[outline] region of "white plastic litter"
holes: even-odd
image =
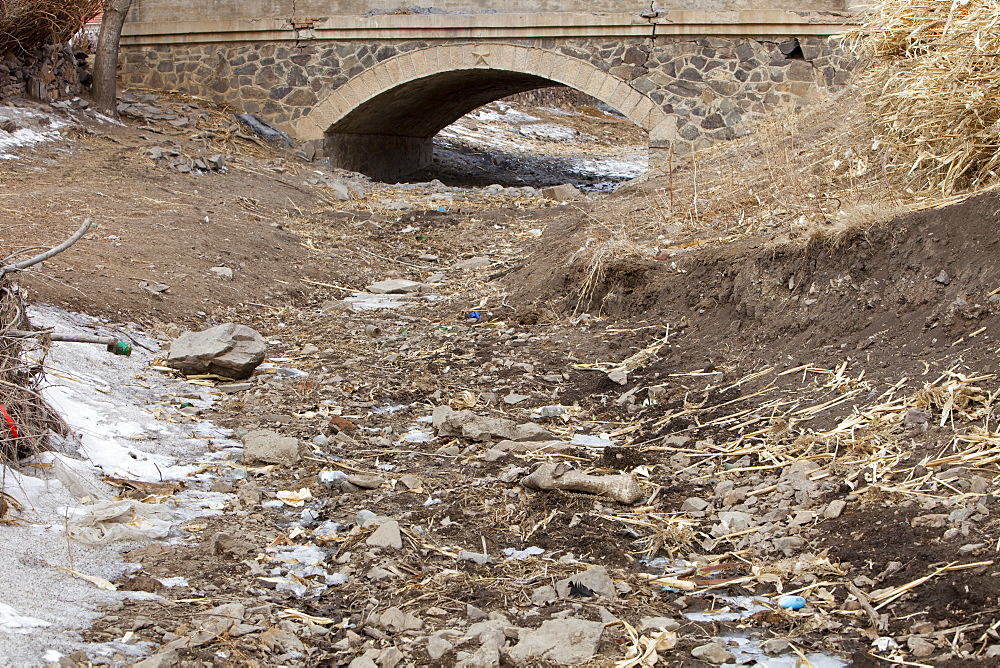
[[[526,560],[533,556],[538,556],[544,553],[545,549],[535,546],[531,546],[523,550],[518,550],[514,548],[504,548],[501,553],[510,559],[522,561]]]
[[[92,505],[74,509],[69,509],[68,532],[72,538],[89,545],[106,545],[115,541],[126,540],[145,542],[155,539],[168,537],[172,526],[171,513],[161,506],[146,504],[133,500],[121,500],[119,501],[101,501]]]

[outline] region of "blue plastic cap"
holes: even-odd
[[[801,596],[786,596],[779,598],[777,602],[779,606],[785,609],[796,610],[804,608],[806,604],[806,599]]]

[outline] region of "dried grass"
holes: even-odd
[[[871,118],[855,90],[792,113],[776,115],[759,124],[751,135],[707,148],[672,161],[619,191],[627,198],[613,198],[591,207],[586,215],[591,219],[588,243],[573,257],[587,266],[585,279],[577,291],[577,310],[601,307],[593,302],[610,266],[631,256],[664,260],[706,244],[728,243],[745,236],[765,234],[780,240],[806,242],[819,239],[833,245],[902,211],[905,206],[889,176],[884,152],[876,140]]]
[[[14,431],[10,428],[5,419],[0,419],[0,465],[8,465],[46,448],[46,437],[51,433],[66,434],[67,430],[64,422],[50,409],[41,396],[39,388],[43,378],[40,355],[29,352],[25,347],[35,345],[24,338],[5,335],[8,331],[28,328],[19,288],[6,277],[0,277],[0,403],[14,424]]]
[[[104,4],[103,0],[0,0],[0,56],[16,48],[26,52],[43,44],[66,42],[80,30],[86,22],[100,12]]]
[[[856,48],[865,66],[860,75],[866,101],[877,119],[876,127],[915,191],[930,189],[948,194],[985,189],[997,184],[1000,165],[1000,108],[996,103],[1000,93],[1000,2],[993,0],[951,0],[883,0],[872,4],[866,22],[854,32]]]
[[[880,149],[875,141],[871,120],[856,94],[851,91],[793,114],[776,115],[763,122],[747,137],[713,146],[666,167],[651,202],[666,240],[708,235],[739,236],[770,231],[786,232],[790,238],[806,238],[818,233],[827,236],[882,217],[884,210],[898,207]]]

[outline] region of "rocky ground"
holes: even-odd
[[[114,584],[159,595],[112,604],[83,637],[122,652],[100,656],[84,643],[61,664],[127,663],[125,645],[145,642],[146,666],[259,665],[406,666],[995,665],[1000,652],[996,525],[998,324],[997,201],[994,195],[890,218],[873,209],[862,224],[808,228],[812,215],[834,217],[825,207],[733,205],[733,174],[720,164],[675,220],[691,165],[602,196],[536,189],[517,182],[460,184],[445,168],[437,180],[390,186],[327,170],[261,144],[222,112],[196,100],[131,92],[124,99],[124,127],[100,121],[79,108],[62,110],[61,139],[27,148],[1,164],[4,250],[57,243],[89,216],[98,229],[25,280],[31,299],[102,317],[107,330],[133,323],[165,343],[185,330],[232,322],[253,326],[268,342],[268,366],[243,383],[180,377],[204,403],[167,400],[150,413],[172,424],[209,419],[241,442],[191,476],[157,488],[112,479],[120,494],[167,505],[182,485],[224,495],[221,512],[174,527],[172,537],[127,552],[137,569]],[[388,278],[414,282],[403,295],[373,295],[366,287]],[[614,121],[580,113],[572,126],[596,138]],[[804,191],[802,201],[832,201],[833,191]],[[160,355],[144,373],[170,375]]]

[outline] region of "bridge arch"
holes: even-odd
[[[584,60],[559,52],[500,43],[468,43],[420,48],[386,59],[354,77],[335,90],[296,122],[295,133],[300,140],[321,142],[335,167],[358,171],[380,179],[394,179],[420,169],[432,161],[433,137],[442,129],[478,107],[511,94],[554,85],[566,85],[611,105],[648,133],[651,148],[672,140],[676,122],[648,97],[622,79]]]

